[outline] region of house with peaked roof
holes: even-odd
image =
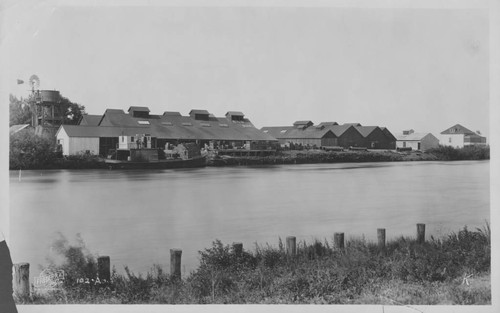
[[[260,130],[278,139],[281,145],[298,144],[320,147],[327,147],[338,146],[346,148],[351,147],[366,147],[376,149],[394,149],[396,138],[385,128],[383,131],[380,127],[374,126],[364,127],[357,123],[348,123],[341,125],[335,122],[325,122],[315,125],[310,121],[296,121],[293,126],[269,127],[264,127]]]
[[[329,129],[324,126],[313,126],[312,121],[297,121],[291,126],[283,126],[265,127],[261,128],[262,132],[270,135],[278,139],[278,142],[283,146],[290,146],[290,144],[314,147],[318,148],[322,147],[337,146],[337,136]]]
[[[395,149],[396,145],[396,139],[390,132],[387,128],[382,129],[381,127],[375,126],[364,126],[358,125],[360,126],[355,126],[356,129],[364,138],[362,146],[363,146],[369,149]]]
[[[412,129],[410,130],[406,130],[402,133],[397,135],[396,148],[410,148],[413,150],[425,151],[433,148],[437,148],[439,145],[439,139],[431,133],[425,132],[416,132]]]
[[[446,146],[451,146],[457,148],[461,148],[465,146],[478,145],[486,145],[486,137],[484,137],[475,132],[474,132],[459,124],[457,124],[440,133],[440,137],[439,140],[441,145]]]

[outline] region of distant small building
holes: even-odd
[[[441,132],[439,140],[441,145],[446,146],[451,146],[457,148],[461,148],[465,146],[478,145],[486,145],[486,137],[484,137],[475,132],[472,131],[459,124],[457,124]]]
[[[291,126],[286,126],[264,127],[261,130],[265,133],[277,139],[282,146],[290,146],[290,144],[314,147],[321,148],[319,147],[338,146],[337,136],[329,129],[320,125],[314,127],[312,121],[297,121]]]
[[[411,129],[412,130],[406,130],[401,134],[397,134],[396,148],[411,148],[412,150],[416,150],[425,151],[432,148],[437,148],[439,145],[439,139],[432,134],[427,132],[415,132]]]

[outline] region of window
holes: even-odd
[[[131,142],[134,142],[134,136],[131,136]]]
[[[223,123],[218,125],[221,127],[223,127],[227,128],[228,126],[228,124]]]
[[[185,126],[192,126],[192,123],[188,122],[183,122],[182,125]]]
[[[406,148],[406,142],[404,140],[403,144],[403,148]]]
[[[450,136],[448,141],[449,141],[450,144],[452,142],[452,138]]]
[[[170,122],[161,122],[162,125],[172,126],[173,124]]]
[[[287,130],[281,130],[280,133],[286,133]]]
[[[267,130],[262,131],[265,133],[266,133],[270,132]]]
[[[210,127],[212,126],[208,123],[201,123],[199,124],[203,127]]]
[[[145,121],[142,120],[138,121],[138,124],[143,125],[150,125],[150,122],[149,121]]]

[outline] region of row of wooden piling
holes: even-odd
[[[13,281],[14,293],[20,297],[30,296],[29,271],[29,263],[19,263],[14,265],[14,274]],[[111,275],[110,256],[102,256],[97,258],[97,268],[98,278],[103,282],[111,282]],[[172,278],[177,279],[181,279],[181,262],[182,250],[178,249],[170,249],[170,273]],[[286,254],[289,256],[293,256],[297,255],[296,236],[288,236],[286,239]],[[377,231],[377,244],[380,249],[384,249],[386,244],[386,229],[380,227]],[[340,251],[344,249],[344,233],[334,233],[334,249]],[[417,236],[416,241],[421,244],[425,242],[425,224],[418,223],[417,226]],[[233,250],[236,256],[241,256],[243,251],[243,243],[233,243]]]

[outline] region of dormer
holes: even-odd
[[[189,112],[190,117],[196,120],[208,121],[210,113],[209,112],[205,110],[200,110],[194,109]]]
[[[133,116],[131,117],[142,118],[149,118],[149,113],[150,111],[148,107],[131,106],[128,110],[129,115]]]
[[[244,121],[244,114],[241,112],[234,111],[230,111],[225,114],[227,115],[225,115],[228,120],[235,121]]]
[[[409,135],[415,132],[413,131],[415,130],[411,129],[409,130],[403,130],[403,135]]]
[[[306,129],[308,127],[312,126],[314,123],[311,121],[297,121],[292,125],[296,128],[301,129]]]

